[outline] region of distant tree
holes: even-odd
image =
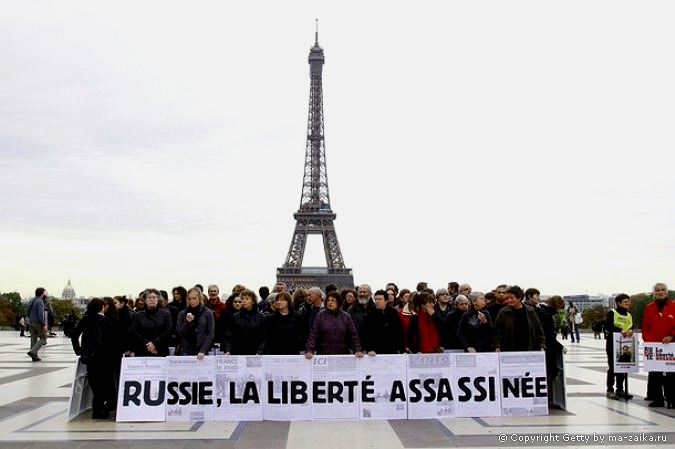
[[[582,313],[583,321],[582,328],[590,328],[592,323],[599,321],[604,321],[605,318],[609,309],[609,308],[603,305],[596,305],[591,308],[585,309]]]
[[[73,311],[76,307],[71,300],[63,299],[57,299],[52,297],[47,300],[51,303],[54,313],[54,323],[58,324],[64,318]]]
[[[24,316],[26,311],[25,306],[22,302],[20,294],[17,292],[12,292],[10,293],[0,293],[0,298],[4,299],[9,303],[12,310],[16,316]]]
[[[10,303],[4,298],[0,298],[0,326],[7,326],[16,327],[16,314],[12,310]]]

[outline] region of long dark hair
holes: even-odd
[[[177,286],[172,289],[172,295],[174,295],[177,291],[180,295],[181,299],[179,302],[182,302],[184,305],[187,301],[187,295],[188,291],[182,286]],[[173,303],[177,300],[173,299]],[[200,289],[200,293],[201,295],[201,291]]]
[[[86,309],[86,313],[89,315],[95,315],[102,311],[105,303],[104,303],[103,299],[99,298],[92,298],[87,305]]]
[[[108,304],[108,309],[105,315],[112,318],[116,320],[119,318],[117,309],[115,305],[114,299],[111,297],[105,297],[103,298],[104,304]]]

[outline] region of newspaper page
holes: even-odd
[[[444,418],[455,416],[455,405],[453,388],[454,372],[452,362],[456,354],[448,353],[440,353],[438,354],[413,354],[407,356],[407,387],[406,391],[408,403],[408,419]]]
[[[262,401],[265,405],[263,409],[263,420],[277,420],[290,421],[311,419],[311,399],[310,395],[312,362],[301,355],[295,356],[270,356],[263,357]]]
[[[328,356],[316,355],[311,359],[312,373],[312,384],[309,390],[309,396],[312,403],[312,419],[358,419],[359,413],[358,401],[361,394],[360,381],[358,377],[357,358],[353,355],[342,355]]]
[[[455,410],[454,415],[458,417],[481,417],[500,416],[501,392],[501,383],[499,367],[499,355],[495,353],[464,353],[453,355],[454,359],[453,363],[456,382],[454,394]]]
[[[402,394],[407,383],[407,371],[405,363],[405,355],[377,355],[372,357],[366,356],[358,361],[358,378],[361,383],[360,387],[361,395],[359,402],[359,419],[407,419],[407,403],[403,395],[396,397],[392,397],[392,388],[399,384]]]
[[[548,400],[545,351],[524,351],[522,352],[499,352],[500,368],[499,370],[502,396],[501,401],[501,416],[529,416],[548,415]]]
[[[116,418],[116,421],[122,422],[129,421],[144,422],[165,421],[165,404],[167,359],[163,357],[125,357],[122,359]]]
[[[620,333],[616,332],[612,334],[614,351],[612,355],[613,359],[613,369],[615,373],[635,373],[639,372],[638,347],[638,341],[635,335],[629,337],[625,337]]]
[[[215,356],[216,388],[216,407],[213,419],[223,421],[261,421],[263,416],[262,394],[262,356],[230,356],[221,355]]]
[[[167,380],[166,421],[210,421],[214,419],[215,401],[215,357],[208,356],[199,361],[196,356],[172,356],[167,358],[168,367],[167,372]]]

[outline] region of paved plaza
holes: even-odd
[[[65,421],[76,359],[68,339],[59,336],[48,339],[48,345],[40,351],[41,362],[33,363],[27,355],[29,338],[19,336],[18,332],[2,331],[0,335],[0,381],[3,393],[0,397],[0,448],[5,449],[55,448],[59,447],[96,449],[117,448],[169,449],[207,447],[230,448],[392,448],[493,447],[600,447],[629,446],[672,447],[675,440],[675,410],[648,408],[643,396],[646,390],[646,373],[630,374],[629,388],[636,397],[628,402],[606,399],[604,391],[606,364],[603,340],[594,340],[591,334],[582,335],[582,343],[576,344],[562,340],[569,350],[566,356],[567,410],[552,410],[550,416],[531,417],[463,418],[417,420],[273,422],[217,422],[117,423],[113,421],[92,421],[88,411],[70,423]],[[538,442],[527,442],[525,438],[540,438]]]

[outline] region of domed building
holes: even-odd
[[[76,297],[74,289],[72,286],[71,281],[69,278],[66,286],[63,290],[62,295],[62,299],[66,300],[75,301]]]

